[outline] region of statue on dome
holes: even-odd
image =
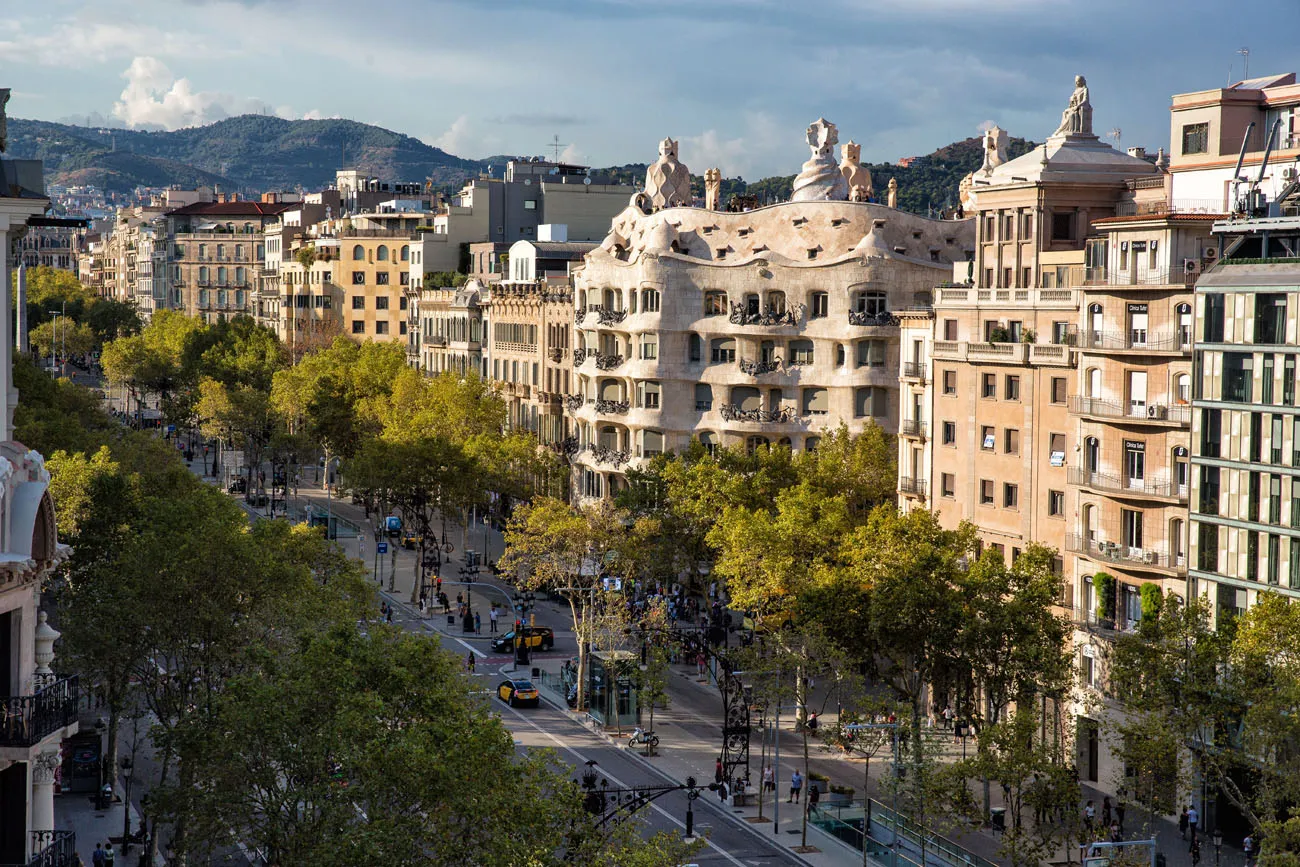
[[[704,177],[705,187],[705,209],[712,211],[718,211],[720,203],[721,183],[721,173],[719,168],[711,168],[706,170]]]
[[[840,164],[840,169],[848,186],[853,201],[868,201],[873,194],[872,181],[869,172],[860,165],[860,158],[861,146],[851,141],[842,146],[842,156]],[[862,194],[854,195],[859,188],[863,190]]]
[[[1053,135],[1070,135],[1075,134],[1092,135],[1092,108],[1089,98],[1089,91],[1084,76],[1079,75],[1075,77],[1075,89],[1072,94],[1068,105],[1062,115],[1061,124]]]
[[[678,142],[666,137],[659,145],[659,159],[647,168],[645,187],[645,192],[652,210],[680,206],[688,206],[693,202],[689,169],[678,160]]]
[[[794,180],[791,201],[846,201],[849,196],[849,188],[844,176],[833,157],[833,148],[839,142],[836,126],[822,117],[807,128],[807,141],[812,152],[810,159],[803,164],[801,172]]]
[[[891,177],[887,189],[887,204],[889,208],[897,209],[898,204],[898,192],[899,186],[897,180]]]

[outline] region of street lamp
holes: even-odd
[[[1216,827],[1212,834],[1212,840],[1215,851],[1215,866],[1219,867],[1221,850],[1223,839],[1222,831]]]
[[[131,840],[129,815],[131,799],[131,789],[133,777],[133,764],[132,759],[128,756],[120,758],[120,764],[125,776],[125,793],[123,815],[123,829],[122,850],[123,856],[129,853]]]
[[[325,479],[327,495],[327,518],[325,530],[326,539],[334,539],[332,515],[332,486],[331,463],[336,471],[340,459],[336,457],[326,462],[325,467]]]
[[[527,643],[524,639],[524,615],[530,616],[529,625],[532,625],[531,616],[536,603],[536,594],[532,591],[516,592],[513,598],[516,615],[514,647],[516,668],[521,665],[528,667],[530,660]]]
[[[55,357],[56,359],[55,347],[57,343],[58,331],[58,319],[61,315],[65,317],[65,333],[66,331],[66,314],[60,311],[51,310],[47,311],[53,318],[53,333],[51,341],[50,364],[50,369],[51,375],[57,378]]]

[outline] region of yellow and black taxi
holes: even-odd
[[[535,626],[523,626],[521,630],[521,642],[530,650],[549,650],[553,648],[555,639],[553,630],[547,627]],[[514,629],[491,641],[491,646],[494,651],[503,652],[513,652],[515,648],[516,633]]]
[[[500,699],[508,703],[511,707],[526,706],[538,706],[540,702],[540,696],[535,686],[528,680],[505,680],[498,685],[497,692]]]

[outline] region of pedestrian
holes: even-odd
[[[474,627],[474,631],[476,635],[481,635],[481,616],[479,612],[475,612],[473,616]]]
[[[1189,825],[1189,816],[1187,808],[1183,808],[1179,815],[1178,826],[1181,838],[1185,841],[1187,840],[1187,833]]]
[[[950,704],[947,704],[942,713],[945,728],[950,729],[952,728],[954,717],[954,712]]]
[[[715,763],[715,783],[722,783],[724,776],[724,768],[721,756],[719,756]]]
[[[819,724],[818,715],[816,711],[812,711],[808,716],[806,724],[810,735],[816,736]]]
[[[704,678],[705,674],[706,661],[706,657],[703,651],[697,653],[696,663],[697,661],[697,670],[699,678]]]
[[[104,861],[104,852],[102,842],[98,842],[92,854],[92,867],[103,867]]]
[[[438,596],[441,596],[442,579],[437,576],[435,584],[435,591]]]
[[[1093,800],[1087,800],[1083,813],[1084,823],[1090,837],[1093,834],[1096,814]]]
[[[496,603],[492,603],[489,614],[490,629],[490,633],[496,633],[499,613]]]
[[[817,807],[820,797],[820,791],[817,783],[813,782],[810,786],[809,796],[807,802],[807,809],[811,812]]]
[[[1121,834],[1124,830],[1124,822],[1126,807],[1125,801],[1121,800],[1117,804],[1115,810],[1117,823]]]
[[[1102,813],[1102,826],[1108,828],[1112,823],[1112,807],[1109,795],[1105,796],[1103,800]]]
[[[422,591],[419,596],[419,609],[423,617],[426,609],[427,602],[427,598],[426,593]]]
[[[774,771],[772,765],[768,765],[763,768],[762,775],[762,784],[764,792],[775,792],[776,787],[774,777]]]
[[[460,606],[463,604],[463,593],[458,592],[456,599],[457,605]]]
[[[1248,834],[1244,837],[1242,844],[1242,849],[1245,860],[1245,864],[1249,867],[1253,864],[1254,848],[1254,841],[1252,836]]]
[[[803,778],[797,768],[793,772],[791,777],[788,803],[798,803],[803,785]]]
[[[393,624],[393,608],[390,603],[387,608],[386,619],[386,623]]]
[[[103,853],[104,861],[103,860],[104,867],[114,867],[115,861],[115,852],[111,840],[107,842],[107,843]]]
[[[1198,834],[1199,816],[1199,812],[1193,803],[1188,808],[1188,819],[1190,832],[1193,839],[1196,839]]]
[[[475,655],[471,650],[467,655],[466,663],[468,672],[474,674],[476,661]]]
[[[1193,866],[1198,865],[1200,860],[1200,843],[1193,831],[1193,834],[1189,848],[1189,853],[1191,857],[1191,862]]]
[[[1110,842],[1117,843],[1121,841],[1122,836],[1117,822],[1113,822],[1110,826]]]
[[[717,782],[717,789],[720,799],[724,804],[727,800],[729,795],[729,788],[727,783],[724,779]]]

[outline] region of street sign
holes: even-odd
[[[388,553],[388,542],[378,542],[377,545],[377,554],[384,554]]]

